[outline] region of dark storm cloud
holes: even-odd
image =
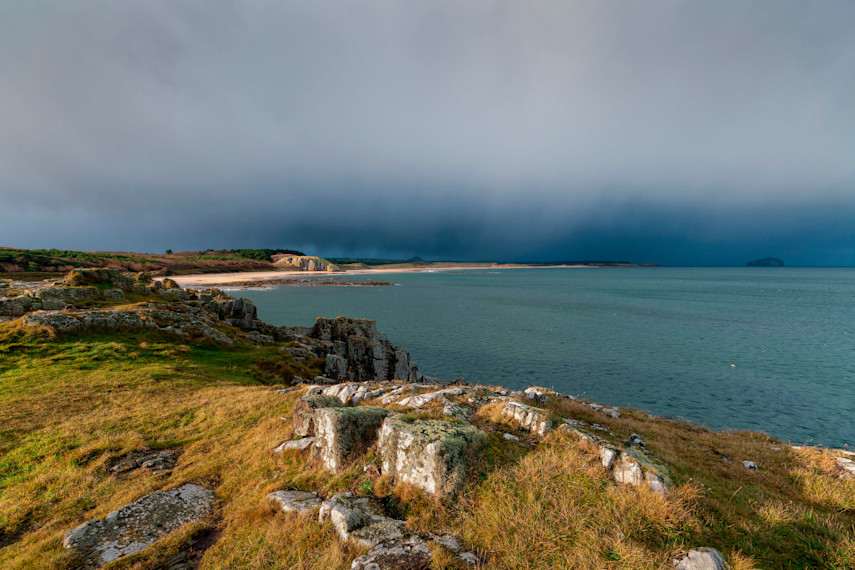
[[[727,1],[705,2],[546,1],[540,2],[74,2],[8,2],[0,7],[0,245],[152,250],[259,246],[301,247],[327,255],[414,255],[456,258],[571,259],[616,258],[665,263],[743,263],[747,258],[776,255],[797,263],[852,264],[855,203],[855,37],[851,33],[855,4],[847,1]]]

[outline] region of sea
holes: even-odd
[[[404,346],[425,375],[516,388],[538,385],[611,406],[632,406],[659,416],[686,419],[714,429],[747,429],[761,431],[791,443],[839,447],[855,445],[855,268],[686,268],[624,267],[620,268],[567,268],[499,269],[348,275],[350,281],[388,281],[396,285],[384,287],[284,286],[268,290],[249,290],[236,293],[255,301],[261,319],[274,324],[311,326],[318,317],[361,317],[373,319],[394,344]]]

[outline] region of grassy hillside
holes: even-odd
[[[273,270],[272,256],[278,254],[304,255],[296,250],[278,249],[243,249],[173,252],[169,251],[163,254],[116,252],[86,252],[50,249],[29,250],[25,249],[0,248],[0,273],[37,273],[60,274],[77,267],[105,267],[127,271],[154,271],[165,270],[177,274],[215,272]]]
[[[262,502],[268,492],[284,488],[316,490],[325,496],[344,490],[380,497],[416,530],[454,530],[494,568],[668,568],[676,551],[702,545],[719,548],[736,568],[853,568],[855,559],[855,481],[838,479],[829,452],[795,449],[753,432],[717,432],[624,409],[622,418],[610,418],[579,402],[554,398],[547,406],[557,416],[599,423],[620,439],[639,433],[653,452],[668,463],[676,485],[662,497],[645,487],[623,487],[606,478],[597,457],[583,444],[556,430],[542,440],[520,431],[521,442],[507,441],[496,432],[488,410],[472,421],[492,434],[471,468],[466,486],[456,499],[437,500],[408,485],[393,485],[373,468],[374,456],[358,457],[339,474],[330,476],[313,458],[296,453],[273,454],[271,448],[292,437],[290,416],[301,389],[279,394],[273,385],[296,373],[307,378],[318,372],[319,362],[298,363],[276,345],[257,348],[240,344],[233,348],[184,344],[171,337],[118,332],[59,336],[12,322],[0,326],[0,568],[73,568],[74,562],[60,544],[64,532],[89,519],[101,516],[155,490],[195,481],[215,490],[221,502],[215,518],[185,527],[144,552],[113,562],[108,568],[163,568],[179,558],[206,568],[347,568],[360,551],[339,542],[329,523],[276,512]],[[167,448],[181,453],[176,468],[157,476],[140,470],[117,476],[110,468],[129,451]],[[453,567],[454,561],[436,556],[435,568]],[[756,461],[760,470],[744,469],[742,459]]]

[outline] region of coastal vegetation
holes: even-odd
[[[297,250],[285,249],[233,249],[175,252],[168,250],[163,254],[116,252],[91,252],[51,249],[28,249],[0,248],[0,273],[9,273],[32,278],[42,277],[46,274],[59,275],[73,268],[108,267],[129,271],[161,271],[174,274],[232,271],[255,271],[272,269],[273,257],[277,255],[305,255]]]
[[[340,539],[334,524],[311,514],[283,513],[264,498],[281,489],[312,491],[327,499],[345,491],[380,502],[388,515],[405,521],[408,533],[455,534],[483,568],[667,568],[678,553],[701,545],[717,548],[734,568],[852,568],[855,564],[855,479],[845,478],[832,450],[791,446],[761,433],[742,431],[714,432],[696,424],[655,417],[630,407],[614,410],[542,389],[524,395],[500,387],[457,385],[437,392],[435,384],[399,382],[409,398],[388,400],[370,395],[342,410],[385,407],[404,423],[470,426],[486,434],[473,447],[457,492],[439,496],[388,475],[378,444],[371,444],[330,471],[316,452],[272,450],[297,438],[292,417],[310,387],[298,380],[338,374],[342,386],[386,386],[374,381],[399,375],[348,352],[345,358],[314,353],[304,332],[277,330],[254,319],[251,309],[215,292],[187,294],[181,289],[143,287],[136,282],[120,301],[100,298],[95,305],[41,313],[41,318],[82,318],[88,312],[148,315],[163,322],[154,327],[96,326],[66,332],[25,317],[0,322],[0,568],[76,568],[80,561],[62,543],[65,533],[87,520],[99,518],[154,491],[194,483],[215,491],[218,505],[210,517],[181,527],[145,550],[112,561],[108,568],[347,568],[367,549]],[[597,454],[597,445],[643,449],[670,482],[663,491],[615,482]],[[372,323],[336,319],[317,325],[317,342],[335,343],[336,334],[364,340],[365,354],[377,354],[378,346],[398,360],[402,354],[375,334]],[[539,433],[507,421],[501,406],[517,399],[537,408],[547,424]],[[143,467],[121,468],[133,455],[172,452],[175,464],[162,471]],[[436,549],[431,562],[434,568],[468,568],[451,550]],[[205,316],[206,336],[183,333],[209,311],[220,311],[224,317]],[[585,426],[597,439],[582,437],[565,425]]]

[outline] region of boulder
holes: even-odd
[[[342,405],[341,401],[337,398],[318,394],[317,395],[305,396],[299,398],[295,401],[293,417],[293,434],[302,437],[312,435],[314,431],[315,410],[321,408],[334,407],[338,407]]]
[[[19,317],[23,315],[34,308],[33,306],[36,301],[32,298],[25,295],[13,297],[0,297],[0,316]],[[41,303],[38,301],[38,308],[41,308]]]
[[[436,420],[406,421],[399,416],[386,418],[380,430],[378,448],[382,461],[382,473],[391,475],[397,480],[415,485],[432,494],[445,495],[454,493],[465,481],[466,471],[473,447],[483,441],[485,433],[470,425]]]
[[[73,287],[78,287],[92,285],[111,285],[124,291],[129,292],[133,290],[134,283],[134,279],[126,275],[119,270],[103,268],[99,269],[83,268],[78,268],[71,270],[63,280],[66,285]]]
[[[49,287],[36,290],[36,297],[41,301],[43,310],[61,310],[69,304],[79,303],[81,301],[94,300],[100,298],[100,291],[95,287]]]
[[[377,432],[384,419],[390,412],[382,407],[341,407],[316,409],[314,423],[317,440],[316,445],[320,451],[321,459],[325,467],[333,471],[338,471],[350,455],[364,451],[377,439]]]
[[[678,570],[729,570],[730,566],[725,561],[722,555],[716,549],[707,547],[693,549],[684,553],[672,560],[673,566]]]
[[[618,482],[634,486],[638,486],[642,484],[644,480],[644,475],[640,465],[631,456],[624,452],[621,452],[613,467],[613,477]]]
[[[374,498],[354,498],[352,494],[348,492],[335,495],[321,504],[318,520],[322,523],[329,519],[342,541],[350,542],[360,547],[369,549],[387,541],[403,538],[405,530],[405,522],[385,516],[382,506]]]
[[[611,469],[614,462],[618,455],[618,452],[614,449],[610,447],[606,446],[600,446],[598,449],[598,453],[601,459],[601,463],[606,470]]]
[[[316,437],[305,437],[297,440],[287,441],[274,448],[274,452],[279,453],[290,450],[303,451],[310,448],[316,441]]]
[[[847,457],[839,457],[835,456],[834,459],[838,468],[840,478],[845,479],[851,479],[855,478],[855,461]]]
[[[102,298],[105,300],[115,302],[123,302],[127,300],[124,293],[122,289],[116,288],[106,289],[102,291]]]
[[[388,541],[371,549],[368,553],[355,559],[351,566],[351,570],[429,570],[432,556],[432,550],[426,541],[418,536],[413,535],[405,538]]]
[[[502,408],[500,412],[501,419],[506,423],[516,424],[536,435],[545,436],[551,429],[551,423],[546,410],[527,405],[516,401],[508,401]]]
[[[524,392],[525,396],[529,399],[542,404],[549,402],[549,396],[555,394],[552,391],[542,387],[532,386],[525,389]]]
[[[63,541],[64,547],[75,551],[87,568],[99,567],[120,557],[140,551],[154,543],[159,539],[183,525],[200,520],[210,513],[214,505],[216,497],[212,491],[198,485],[186,484],[171,490],[154,492],[108,515],[103,519],[94,519],[84,523],[66,534]]]
[[[322,501],[316,492],[309,492],[294,490],[280,490],[267,495],[266,500],[276,504],[279,509],[285,512],[294,512],[301,514],[309,512],[321,506]]]

